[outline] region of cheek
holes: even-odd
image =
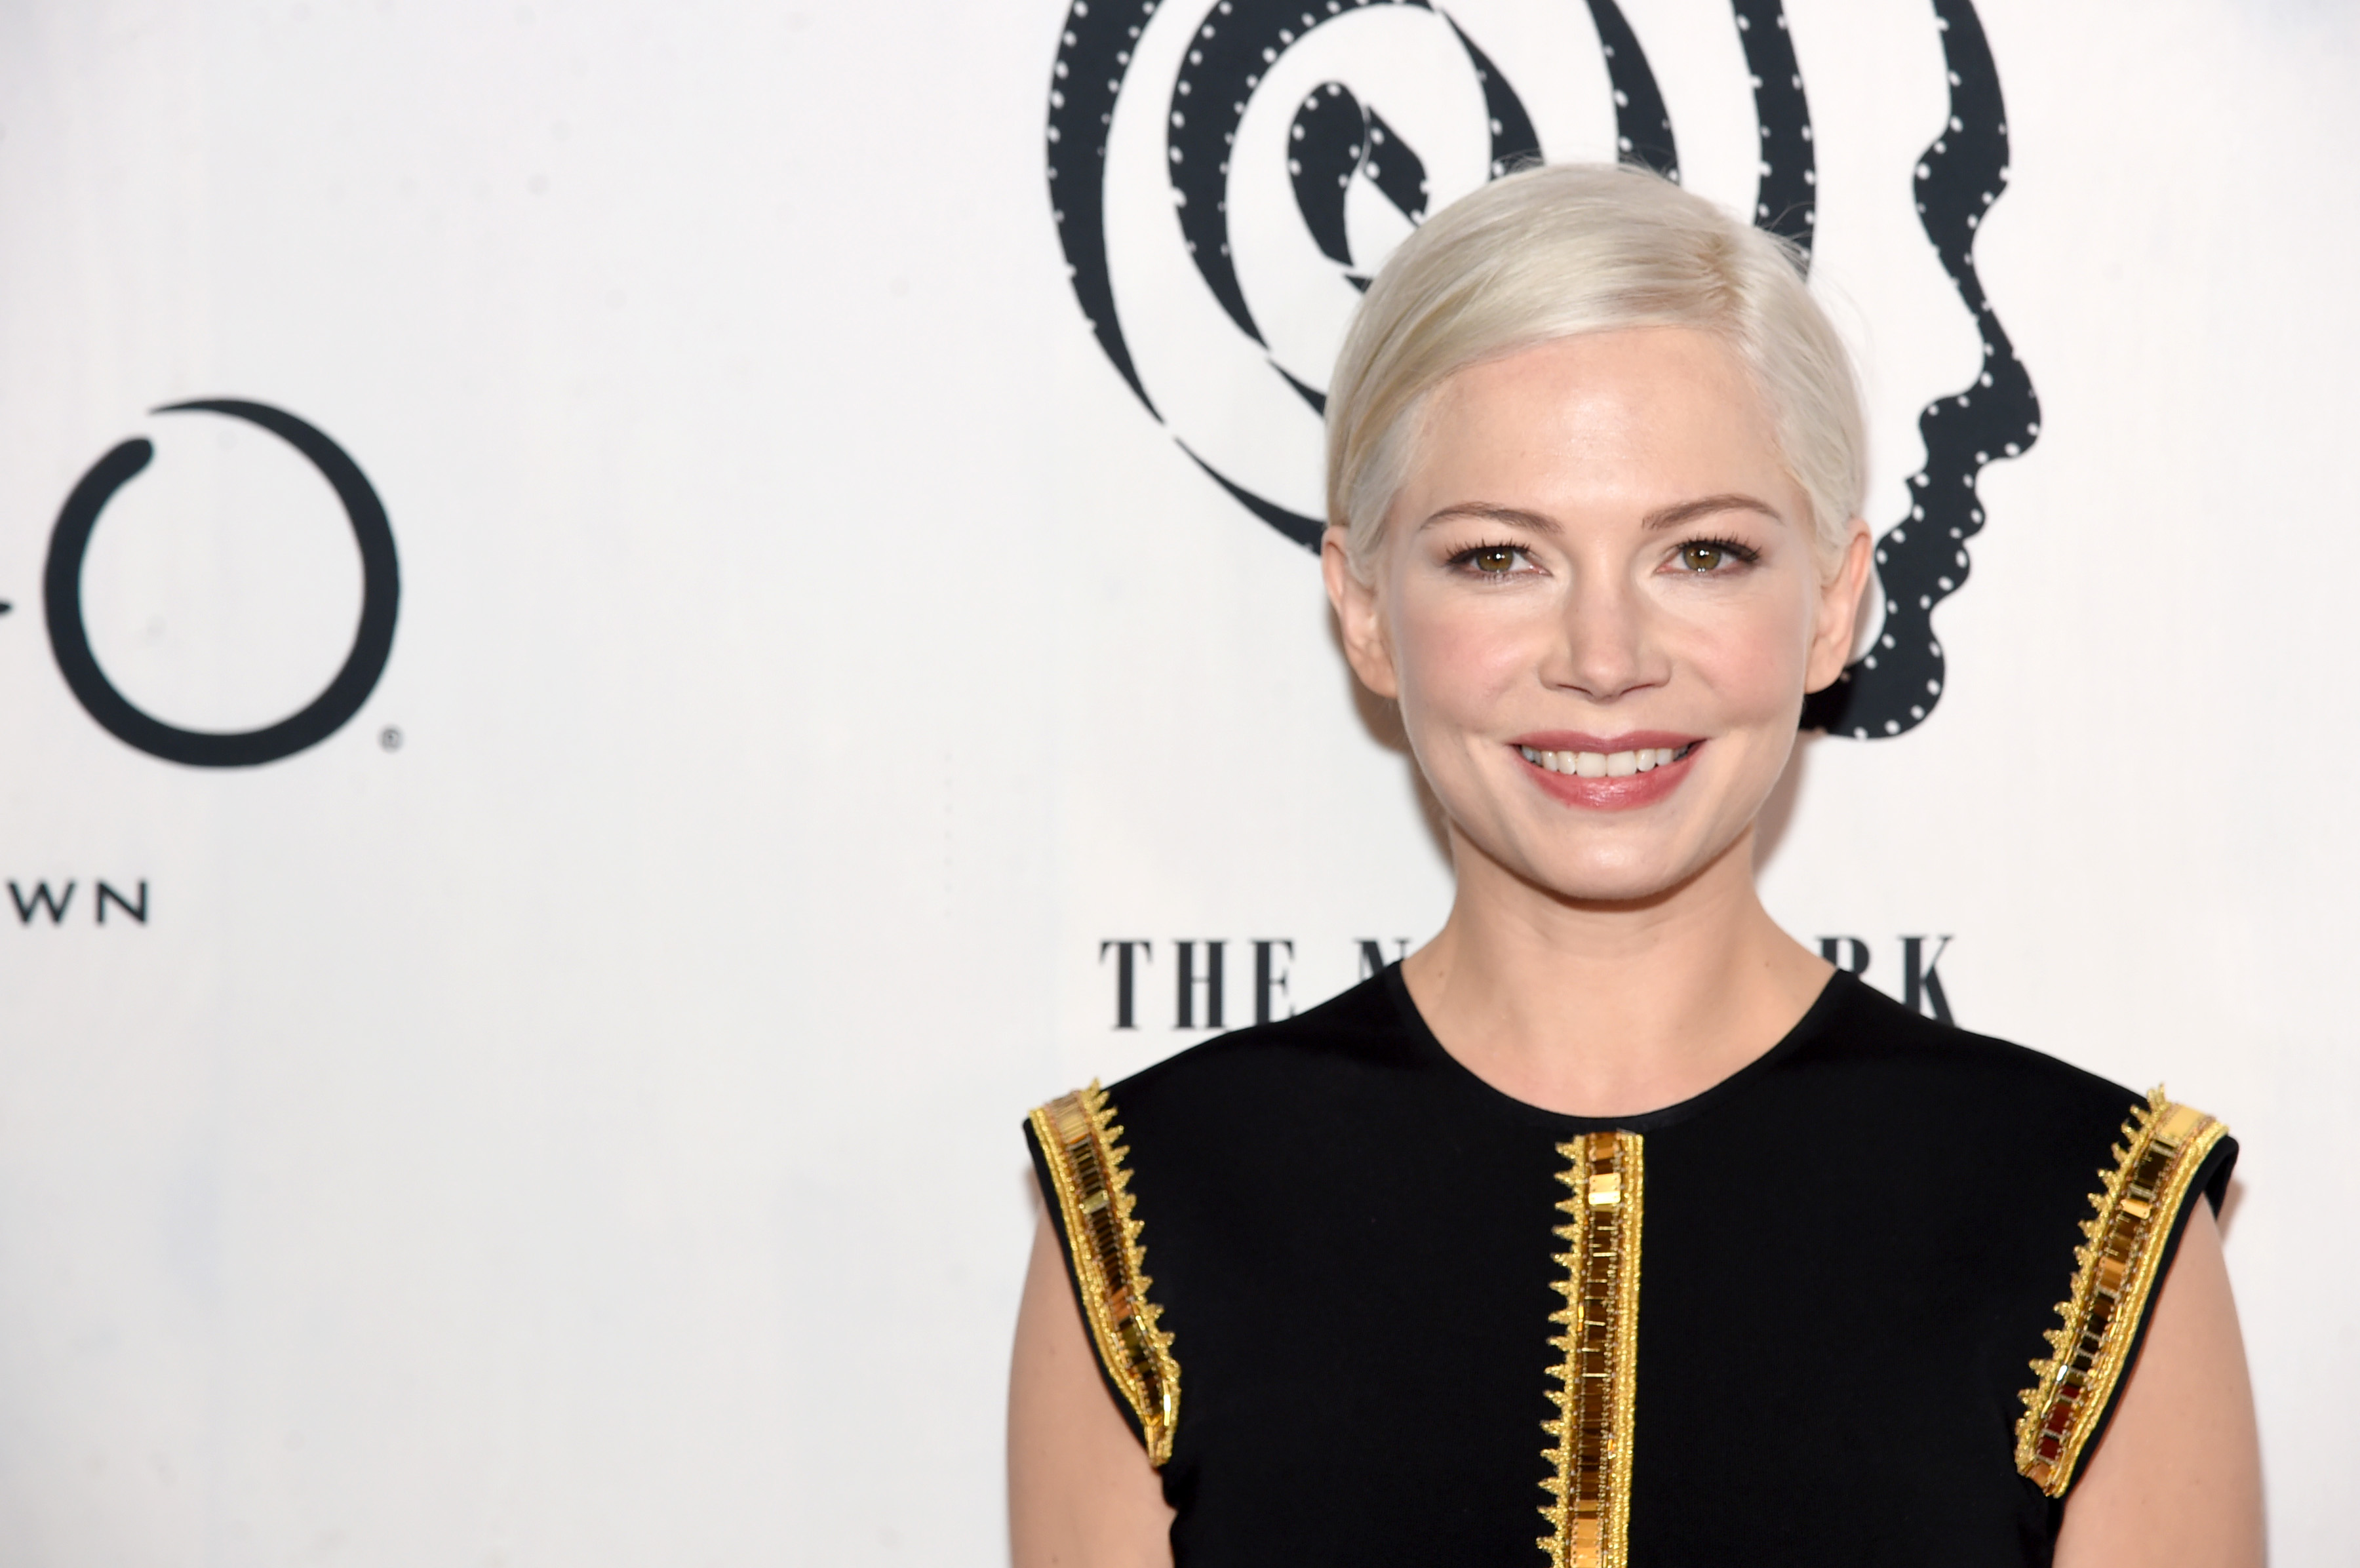
[[[1401,608],[1391,629],[1404,721],[1413,730],[1433,720],[1480,723],[1501,698],[1529,679],[1535,659],[1531,615],[1516,615],[1502,604],[1419,603],[1414,596],[1394,601]]]
[[[1811,619],[1809,607],[1789,593],[1767,593],[1730,609],[1733,612],[1691,626],[1685,661],[1730,705],[1732,719],[1790,719],[1801,702],[1806,680]]]

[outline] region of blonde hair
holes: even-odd
[[[1652,172],[1631,165],[1569,164],[1531,167],[1489,183],[1426,221],[1391,256],[1364,297],[1341,349],[1326,407],[1328,520],[1342,529],[1355,572],[1365,577],[1415,453],[1422,414],[1433,391],[1460,369],[1576,333],[1676,325],[1712,332],[1729,343],[1752,369],[1765,397],[1787,471],[1808,499],[1820,561],[1830,571],[1865,497],[1866,433],[1852,360],[1836,331],[1808,289],[1800,251]]]

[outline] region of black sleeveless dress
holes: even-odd
[[[2219,1203],[2236,1149],[2218,1122],[2018,1047],[1927,1021],[1841,974],[1772,1051],[1704,1094],[1665,1110],[1606,1122],[1555,1115],[1503,1095],[1449,1057],[1418,1017],[1396,966],[1301,1017],[1216,1038],[1101,1092],[1095,1085],[1040,1107],[1026,1125],[1043,1189],[1109,1388],[1162,1474],[1179,1567],[1575,1564],[1647,1568],[2048,1563],[2069,1490],[2110,1412],[2196,1193]]]

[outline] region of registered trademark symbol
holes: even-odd
[[[382,748],[388,752],[398,751],[403,745],[404,737],[401,730],[395,726],[388,726],[380,731],[379,740]]]

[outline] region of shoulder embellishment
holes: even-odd
[[[2039,1386],[2020,1395],[2027,1410],[2017,1424],[2016,1467],[2051,1497],[2062,1497],[2072,1484],[2084,1450],[2115,1391],[2156,1282],[2157,1267],[2197,1171],[2227,1128],[2210,1116],[2168,1100],[2160,1085],[2121,1128],[2128,1146],[2114,1146],[2115,1169],[2099,1173],[2104,1191],[2090,1195],[2096,1217],[2081,1222],[2088,1244],[2076,1248],[2070,1298],[2056,1307],[2063,1324],[2046,1333],[2054,1354],[2031,1363]]]
[[[1572,1220],[1553,1232],[1570,1246],[1554,1259],[1568,1275],[1553,1287],[1568,1300],[1548,1320],[1565,1330],[1549,1341],[1563,1357],[1549,1372],[1560,1386],[1547,1392],[1559,1415],[1542,1425],[1557,1442],[1543,1455],[1552,1473],[1540,1483],[1555,1500],[1539,1510],[1552,1529],[1536,1541],[1554,1568],[1625,1568],[1632,1465],[1643,1202],[1643,1138],[1631,1133],[1601,1132],[1557,1146],[1570,1166],[1557,1178],[1572,1191],[1557,1207]]]
[[[1170,1458],[1180,1395],[1179,1367],[1170,1353],[1173,1335],[1159,1329],[1160,1310],[1146,1296],[1151,1280],[1142,1271],[1142,1223],[1134,1218],[1120,1127],[1113,1125],[1114,1109],[1095,1080],[1087,1088],[1057,1098],[1030,1113],[1034,1131],[1046,1154],[1087,1318],[1100,1360],[1141,1423],[1152,1465],[1160,1467]]]

